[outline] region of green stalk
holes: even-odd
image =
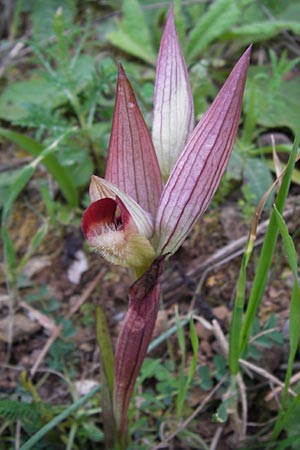
[[[239,371],[239,362],[240,348],[239,350],[241,328],[245,301],[246,275],[246,271],[248,263],[254,247],[255,235],[250,233],[245,252],[244,253],[237,284],[237,289],[233,312],[229,336],[229,360],[228,360],[230,371],[233,376],[237,375]]]
[[[22,11],[23,5],[23,0],[18,0],[15,2],[14,9],[14,10],[12,22],[10,30],[10,40],[13,41],[16,37],[17,36],[20,23],[20,19]]]
[[[177,330],[177,334],[178,342],[181,353],[181,359],[179,371],[178,376],[178,392],[176,400],[176,417],[178,421],[182,415],[183,408],[185,399],[185,382],[186,384],[185,375],[186,349],[186,346],[184,334],[182,327],[180,325],[180,320],[178,311],[178,307],[176,305],[175,311],[175,315]]]
[[[282,430],[288,422],[293,415],[295,415],[295,411],[298,406],[300,402],[300,393],[298,396],[292,399],[289,408],[285,411],[281,410],[274,427],[271,438],[271,441],[265,450],[269,450],[274,442],[278,437]]]
[[[65,450],[71,450],[75,447],[73,447],[76,434],[78,427],[77,423],[73,423],[70,429],[67,445]]]
[[[267,281],[268,274],[272,259],[278,234],[278,227],[274,209],[273,210],[265,237],[254,279],[244,320],[241,331],[240,340],[240,357],[247,345],[249,336],[253,323],[255,317],[263,295]],[[299,131],[296,135],[293,147],[290,156],[285,174],[275,203],[278,211],[282,214],[290,186],[292,174],[297,155],[300,137]]]
[[[294,365],[295,358],[298,352],[300,335],[299,323],[300,319],[300,288],[298,280],[298,255],[292,239],[289,234],[288,229],[281,214],[277,210],[275,205],[274,209],[281,236],[282,236],[285,252],[294,277],[294,283],[292,293],[290,308],[290,316],[289,332],[290,348],[288,361],[288,365],[285,377],[285,385],[282,393],[281,406],[272,435],[272,441],[276,440],[285,423],[285,417],[287,410],[288,391]]]
[[[114,358],[112,344],[107,320],[103,309],[101,305],[98,305],[96,309],[96,331],[97,341],[100,353],[101,367],[100,378],[101,376],[101,398],[103,422],[105,446],[106,450],[118,448],[116,441],[117,437],[113,406],[114,372]]]

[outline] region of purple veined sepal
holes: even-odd
[[[91,196],[92,202],[83,214],[82,223],[82,229],[90,245],[108,261],[115,264],[134,269],[137,275],[143,273],[151,264],[155,258],[156,254],[150,242],[153,232],[153,228],[150,215],[125,194],[120,192],[120,197],[118,194],[119,190],[110,183],[100,179],[93,177],[91,191]]]
[[[152,134],[152,138],[158,159],[162,176],[166,180],[183,149],[194,127],[194,112],[193,99],[186,64],[180,46],[175,26],[173,6],[171,6],[169,14],[161,41],[157,64],[156,74]]]
[[[158,241],[157,254],[172,254],[179,248],[195,223],[208,206],[218,186],[225,169],[231,153],[236,135],[240,117],[243,95],[250,58],[251,46],[244,53],[236,64],[211,106],[197,125],[172,171],[162,194],[156,219],[156,234]]]
[[[130,401],[136,380],[145,357],[152,336],[159,307],[160,293],[160,288],[159,279],[164,269],[164,257],[159,257],[153,263],[149,270],[131,286],[129,294],[129,305],[117,343],[115,354],[114,397],[114,410],[117,427],[121,435],[126,435],[127,425],[127,414]]]
[[[154,215],[157,209],[160,197],[163,187],[162,179],[156,154],[148,128],[141,113],[132,88],[120,63],[119,66],[118,81],[111,136],[109,145],[105,179],[110,181],[121,190],[132,198],[145,210]]]

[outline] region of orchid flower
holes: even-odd
[[[239,122],[243,95],[251,49],[247,49],[235,66],[211,106],[194,129],[194,108],[187,70],[175,28],[173,11],[171,7],[162,38],[157,62],[152,137],[148,130],[139,108],[132,88],[121,65],[119,67],[116,98],[105,179],[93,176],[90,187],[91,204],[83,214],[82,229],[90,245],[110,262],[133,269],[136,281],[130,289],[130,303],[116,349],[115,364],[114,411],[118,430],[122,435],[127,429],[127,411],[134,384],[149,344],[157,315],[160,289],[158,279],[163,270],[164,259],[176,252],[210,202],[219,184],[232,150]]]

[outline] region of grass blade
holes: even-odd
[[[187,58],[191,60],[203,52],[212,41],[216,39],[226,31],[234,24],[236,23],[240,15],[240,10],[236,3],[229,0],[216,0],[218,1],[212,2],[208,10],[197,23],[190,36],[186,49]]]
[[[65,198],[70,205],[74,207],[78,207],[78,194],[74,183],[68,171],[64,167],[60,165],[58,161],[54,155],[50,154],[43,159],[42,163],[57,182]],[[33,156],[36,157],[40,156],[44,149],[43,145],[31,138],[20,133],[2,128],[0,126],[0,135],[3,136],[18,145]]]
[[[113,394],[114,370],[114,358],[112,344],[110,335],[109,328],[105,314],[103,309],[101,305],[98,305],[96,309],[96,321],[97,341],[100,351],[103,367],[108,384],[110,393]]]
[[[190,363],[187,380],[186,385],[186,392],[192,380],[197,366],[198,358],[199,340],[196,329],[194,323],[192,316],[190,319],[190,337],[192,348],[192,357]]]
[[[14,281],[16,276],[16,252],[11,238],[5,225],[6,224],[2,224],[1,234],[2,236],[3,244],[4,250],[3,248],[4,258],[4,269],[6,273],[6,275],[10,281]]]
[[[261,199],[253,217],[249,235],[242,261],[238,279],[235,299],[229,336],[229,365],[230,371],[233,376],[237,375],[239,370],[239,360],[240,352],[239,354],[241,328],[245,301],[246,283],[247,278],[246,271],[250,258],[252,254],[256,237],[258,223],[265,205],[270,195],[277,183],[281,181],[281,179],[285,172],[284,170],[267,190]]]
[[[298,350],[300,335],[300,330],[299,326],[300,320],[300,291],[298,279],[298,269],[297,265],[298,261],[297,253],[292,239],[289,233],[285,222],[275,205],[274,208],[275,215],[281,236],[282,236],[285,252],[294,277],[294,281],[291,300],[290,311],[289,335],[290,343],[290,349],[288,361],[288,365],[285,378],[285,384],[282,396],[281,407],[279,415],[273,431],[272,439],[275,440],[278,436],[283,427],[284,422],[284,418],[286,414],[286,406],[288,394],[288,390],[293,369],[295,358]]]
[[[278,227],[274,209],[273,210],[263,244],[254,279],[244,320],[241,331],[240,338],[240,356],[247,345],[248,339],[256,313],[260,304],[265,288],[267,282],[268,274],[272,259],[278,234]],[[298,132],[295,138],[294,144],[290,155],[286,171],[282,180],[282,183],[275,203],[279,212],[282,213],[284,208],[290,185],[295,162],[297,157],[297,153],[299,145],[300,133]]]
[[[4,223],[8,217],[14,202],[20,193],[24,188],[31,178],[35,171],[35,165],[30,164],[25,166],[18,175],[8,192],[8,196],[3,207],[2,218],[2,223]]]
[[[105,448],[114,448],[116,437],[116,432],[113,407],[114,368],[114,357],[110,333],[108,323],[103,309],[101,305],[98,305],[96,309],[96,333],[98,346],[100,351],[101,369],[100,373],[102,389],[101,401],[103,420],[103,424],[105,444]]]
[[[16,269],[17,273],[20,273],[31,257],[37,249],[46,236],[48,232],[49,225],[47,221],[45,222],[44,222],[33,236],[28,244],[28,246],[26,252],[23,256],[18,264]]]
[[[265,449],[268,450],[272,447],[273,448],[272,444],[274,443],[283,429],[290,420],[295,413],[300,403],[300,394],[296,396],[298,397],[293,398],[290,403],[289,406],[286,411],[282,411],[279,415],[274,427],[271,439],[270,445]]]
[[[181,354],[181,359],[178,376],[178,392],[176,400],[176,416],[178,420],[181,416],[184,403],[185,399],[185,373],[186,351],[186,346],[183,328],[181,326],[180,319],[177,306],[176,305],[175,312],[175,317],[177,329],[177,336],[179,347]]]
[[[275,203],[274,207],[275,215],[280,234],[281,234],[283,241],[284,247],[290,267],[293,273],[295,279],[296,281],[298,277],[297,270],[297,259],[298,261],[296,250],[292,239],[290,235],[289,234],[287,226],[282,216],[278,210]]]

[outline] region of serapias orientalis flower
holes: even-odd
[[[82,229],[90,245],[110,262],[132,268],[136,279],[129,292],[129,305],[116,346],[114,372],[113,413],[119,438],[126,449],[127,413],[135,382],[147,351],[154,327],[159,306],[160,291],[159,278],[164,268],[164,259],[179,248],[200,216],[208,206],[218,186],[230,156],[238,128],[251,48],[247,49],[235,66],[212,104],[195,128],[193,101],[185,63],[180,47],[174,23],[173,6],[171,8],[162,39],[157,63],[152,133],[151,137],[141,113],[131,86],[121,65],[119,67],[116,98],[106,171],[104,179],[93,176],[90,187],[91,204],[83,214]]]
[[[162,38],[158,59],[156,75],[152,137],[150,135],[137,103],[134,93],[121,65],[118,74],[117,91],[105,179],[93,176],[90,189],[91,204],[84,214],[82,228],[91,246],[110,262],[135,269],[138,275],[147,270],[156,257],[173,254],[181,245],[200,216],[208,206],[219,184],[232,150],[239,122],[243,95],[251,49],[247,49],[235,66],[211,106],[194,129],[193,101],[185,63],[180,47],[174,23],[173,8],[171,9]],[[167,180],[163,187],[163,179]]]

